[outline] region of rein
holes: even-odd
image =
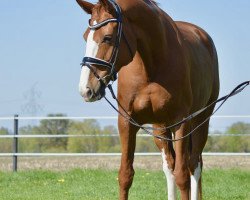
[[[146,126],[141,125],[134,120],[119,102],[112,88],[111,83],[107,86],[112,96],[116,101],[119,107],[123,110],[125,114],[124,114],[120,111],[104,96],[105,99],[112,108],[119,114],[124,118],[129,121],[129,123],[143,130],[148,134],[152,136],[161,140],[164,140],[174,142],[182,140],[186,138],[192,134],[199,128],[209,120],[211,116],[215,114],[229,98],[241,92],[249,85],[250,85],[250,81],[245,81],[234,88],[229,94],[222,97],[211,103],[207,106],[193,113],[187,117],[180,121],[172,125],[166,127],[158,128],[157,128]],[[173,133],[171,129],[172,129],[184,123],[189,121],[205,111],[212,106],[217,104],[217,103],[221,102],[220,104],[211,115],[210,115],[202,122],[187,134],[181,137],[174,139],[159,135],[157,135],[149,131],[151,130],[170,131],[168,132]]]
[[[157,128],[141,125],[134,120],[124,108],[120,103],[115,94],[112,88],[112,85],[107,83],[106,78],[111,78],[112,81],[115,81],[117,77],[117,74],[115,70],[115,65],[117,58],[119,50],[120,43],[121,41],[121,37],[123,37],[133,59],[133,53],[130,47],[129,43],[122,30],[122,16],[121,9],[117,3],[113,0],[108,0],[113,6],[115,10],[116,14],[116,18],[113,18],[105,20],[104,21],[94,25],[89,24],[89,28],[92,30],[98,29],[110,23],[118,23],[118,29],[115,44],[112,53],[111,58],[107,61],[98,58],[90,57],[84,57],[81,66],[86,66],[92,71],[94,75],[98,80],[102,84],[109,89],[112,96],[116,101],[118,105],[125,114],[120,111],[104,96],[105,99],[111,107],[131,124],[143,130],[148,134],[158,139],[163,140],[174,142],[185,139],[196,131],[200,127],[209,120],[211,116],[215,114],[228,99],[233,96],[239,93],[247,87],[250,83],[250,81],[246,81],[240,84],[232,90],[229,94],[222,97],[211,103],[207,106],[193,113],[187,117],[180,121],[172,125],[165,127]],[[183,124],[184,123],[189,121],[204,112],[209,108],[215,105],[220,102],[220,104],[211,115],[210,115],[202,122],[187,134],[181,137],[174,139],[161,135],[156,135],[150,131],[157,130],[172,133],[173,135],[172,129]],[[104,77],[100,77],[91,65],[101,66],[109,69],[110,73]]]

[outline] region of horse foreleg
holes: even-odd
[[[176,187],[175,178],[173,173],[175,161],[174,162],[175,157],[175,153],[173,147],[173,143],[169,141],[160,140],[156,138],[155,139],[155,143],[161,152],[162,156],[163,171],[166,177],[167,181],[167,186],[168,200],[176,200],[177,198],[176,192]],[[169,138],[173,138],[172,137],[170,132],[167,134],[154,131],[154,135],[155,134],[163,135]],[[154,125],[154,127],[155,127],[157,128],[158,127]]]
[[[191,200],[198,200],[202,199],[202,190],[201,184],[202,164],[203,166],[202,159],[202,151],[206,143],[207,139],[209,124],[209,122],[207,122],[195,132],[192,136],[192,149],[190,158],[190,162],[191,182]],[[202,121],[208,117],[206,114],[204,117],[195,122],[194,126],[195,126],[199,125]]]
[[[176,151],[175,167],[174,172],[176,183],[181,193],[181,199],[184,200],[189,200],[190,186],[190,179],[189,168],[188,164],[189,158],[188,144],[189,140],[190,139],[186,138],[185,139],[175,142],[175,153]],[[175,133],[176,138],[178,138],[185,135],[190,129],[188,124],[187,123],[182,125],[181,126]]]
[[[191,200],[197,200],[201,199],[201,196],[198,195],[201,194],[201,190],[200,192],[201,186],[201,163],[199,162],[197,167],[194,171],[194,172],[191,176]]]
[[[133,167],[134,155],[136,139],[136,133],[139,129],[130,124],[125,120],[123,118],[119,117],[118,125],[119,129],[120,138],[121,144],[121,152],[122,154],[121,159],[121,163],[119,173],[119,178],[120,196],[120,200],[127,200],[130,187],[131,187],[133,181],[134,171]]]

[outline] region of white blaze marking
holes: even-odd
[[[191,200],[198,200],[199,196],[199,182],[201,175],[201,167],[200,162],[199,162],[197,167],[194,172],[194,175],[191,175]]]
[[[96,57],[98,50],[98,45],[94,40],[94,34],[95,30],[90,30],[89,34],[88,34],[86,46],[86,51],[85,56],[92,57]],[[86,91],[89,78],[90,73],[90,69],[87,67],[83,66],[81,72],[80,80],[79,85],[79,91],[82,96],[83,96],[84,92]],[[96,23],[98,22],[94,21],[93,25],[98,24]]]
[[[166,160],[166,155],[164,151],[164,149],[162,149],[162,154],[163,166],[163,170],[165,174],[167,181],[168,196],[168,200],[176,200],[176,187],[175,178],[173,174],[173,170],[172,170],[168,168],[168,164]]]

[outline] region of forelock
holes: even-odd
[[[114,14],[115,11],[112,5],[109,1],[105,0],[99,0],[99,4],[100,4],[102,8],[104,8],[105,11],[111,14]]]
[[[92,15],[93,17],[98,19],[104,12],[108,13],[112,15],[116,14],[115,13],[114,10],[109,8],[109,7],[105,2],[105,1],[100,0],[95,6],[93,9]]]

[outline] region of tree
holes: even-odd
[[[233,124],[227,129],[226,133],[231,134],[243,134],[242,136],[231,137],[228,142],[229,145],[230,143],[230,147],[233,151],[242,152],[249,152],[250,150],[250,137],[246,135],[245,137],[244,134],[249,134],[250,134],[250,123],[238,122]]]
[[[65,152],[67,148],[67,144],[68,138],[20,138],[19,141],[19,151],[24,152],[37,152],[35,153],[44,152]],[[40,121],[39,125],[31,126],[25,126],[20,128],[19,130],[19,134],[31,135],[33,134],[38,135],[36,134],[43,135],[63,135],[67,134],[67,131],[70,121],[66,119],[46,119]],[[66,115],[60,114],[49,114],[48,117],[63,117]]]
[[[0,130],[0,135],[9,135],[9,132],[7,128],[1,127]]]
[[[222,137],[217,137],[219,136],[213,137],[212,136],[214,134],[218,135],[223,134],[222,132],[215,130],[217,131],[214,131],[208,135],[211,135],[211,136],[208,136],[208,138],[206,144],[204,148],[204,152],[216,152],[221,151],[218,142],[221,139],[219,138],[224,138]]]
[[[0,138],[0,152],[3,153],[8,153],[12,152],[12,139],[6,138],[7,139],[3,138]],[[2,127],[1,129],[0,127],[0,135],[9,135],[10,133],[8,129]]]
[[[55,119],[48,119],[50,120],[45,119],[40,121],[40,125],[38,127],[34,127],[34,132],[38,133],[39,134],[58,135],[66,135],[68,131],[69,121],[68,119],[59,119],[61,120]],[[50,151],[54,149],[64,151],[67,149],[67,144],[68,138],[47,138],[49,139],[44,139],[42,145],[44,149],[43,151]],[[48,117],[64,117],[67,115],[61,114],[49,114]]]
[[[38,153],[42,152],[42,145],[41,138],[19,138],[19,144],[18,148],[19,152],[31,152]],[[38,134],[40,133],[36,131],[37,127],[36,126],[32,126],[28,125],[28,126],[21,127],[19,130],[19,134],[22,135],[27,135]]]
[[[19,146],[19,150],[23,152],[55,152],[66,151],[67,147],[67,138],[31,138],[23,139],[23,138],[19,140],[20,145]],[[31,134],[52,135],[61,135],[67,134],[67,129],[69,124],[69,120],[65,120],[65,119],[60,120],[54,119],[50,120],[44,119],[46,120],[41,120],[38,126],[25,126],[20,128],[19,131],[20,134],[26,134],[33,135]],[[62,117],[66,115],[60,114],[49,114],[48,117]]]
[[[81,138],[69,138],[68,145],[68,149],[70,152],[83,153],[87,152],[89,153],[93,153],[98,152],[98,141],[97,137],[86,137],[88,136]],[[82,122],[71,122],[68,130],[68,134],[77,135],[97,135],[101,133],[101,130],[99,125],[97,121],[95,120],[86,120]]]
[[[137,136],[136,148],[136,152],[158,152],[159,150],[156,146],[154,141],[154,137],[139,137]],[[144,131],[140,130],[138,134],[140,134],[144,133]]]
[[[237,122],[228,127],[225,133],[229,135],[225,136],[209,137],[206,145],[204,151],[215,152],[250,152],[250,137],[246,134],[250,134],[250,124],[248,123],[241,122]],[[244,134],[241,136],[236,136],[236,134]],[[222,133],[217,131],[216,133],[218,134]]]
[[[120,146],[119,137],[117,129],[113,126],[105,126],[101,132],[102,135],[107,135],[107,137],[98,137],[98,152],[104,153],[107,152],[119,152],[120,150]],[[108,136],[110,135],[117,135],[115,136]]]
[[[226,133],[231,134],[250,134],[250,124],[248,123],[240,122],[236,122],[238,123],[235,123],[232,125],[227,129]]]

